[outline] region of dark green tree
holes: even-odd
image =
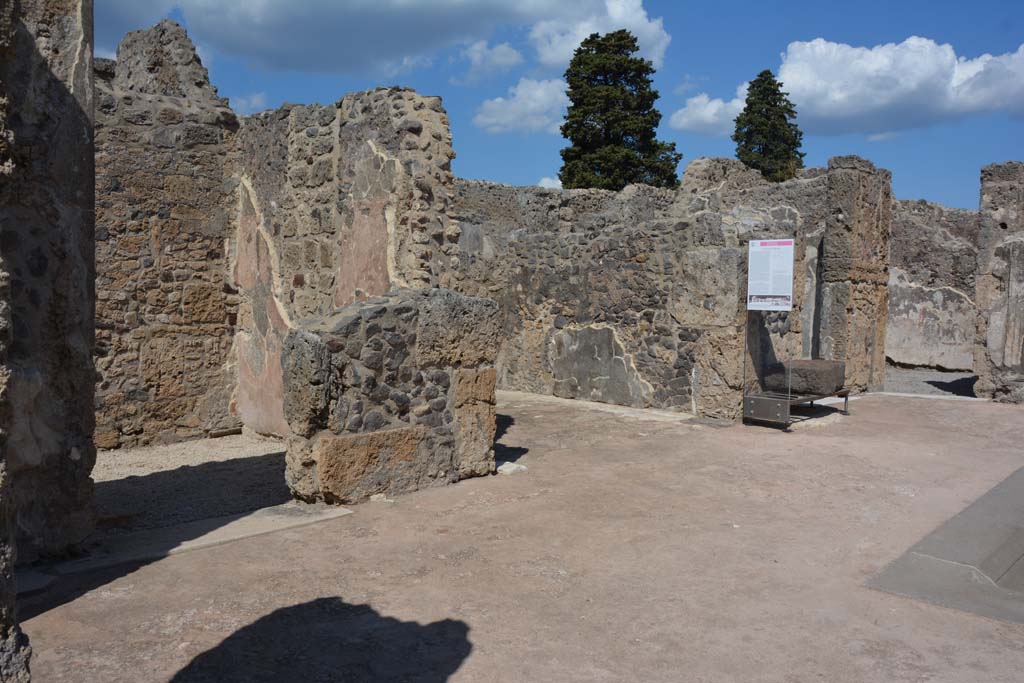
[[[586,38],[576,50],[565,75],[570,103],[561,132],[571,143],[561,151],[563,163],[559,176],[565,188],[594,188],[618,190],[633,182],[662,187],[678,186],[677,167],[682,155],[675,151],[675,144],[658,141],[655,133],[662,115],[653,107],[659,95],[652,87],[653,64],[648,60],[633,55],[638,51],[637,39],[629,31],[619,30],[603,35],[595,33]]]
[[[736,128],[732,139],[736,144],[737,158],[750,168],[758,169],[767,180],[779,182],[793,178],[803,166],[804,153],[799,151],[802,143],[802,134],[795,122],[797,114],[795,107],[770,70],[763,70],[749,85],[744,109],[735,120]]]

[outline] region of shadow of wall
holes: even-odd
[[[293,499],[284,479],[285,455],[282,451],[263,455],[209,462],[97,483],[95,501],[98,531],[88,540],[92,558],[102,558],[107,540],[117,542],[125,537],[139,539],[137,532],[143,532],[140,543],[146,559],[129,559],[107,567],[72,573],[62,573],[46,591],[22,597],[19,606],[20,618],[28,620],[161,559],[185,542],[201,537],[256,510],[286,503]]]

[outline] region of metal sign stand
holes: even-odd
[[[773,271],[769,278],[771,283],[766,289],[764,279],[758,283],[762,290],[751,296],[751,274],[748,264],[748,291],[742,349],[742,419],[787,427],[792,423],[791,408],[796,405],[807,404],[834,395],[844,398],[844,413],[848,415],[849,389],[843,388],[833,394],[792,394],[792,367],[786,362],[782,363],[786,376],[786,392],[765,390],[748,393],[746,377],[749,328],[752,311],[761,314],[765,310],[773,310],[786,313],[787,319],[792,311],[792,269],[790,265],[788,282],[783,281],[780,286]],[[790,262],[795,239],[788,238],[779,240],[752,240],[748,245],[748,254],[753,254],[756,249],[788,247]],[[753,310],[749,308],[752,301],[758,301],[759,307]],[[763,268],[765,253],[760,251],[758,255]],[[771,261],[768,268],[775,271]],[[773,255],[766,258],[777,258]]]

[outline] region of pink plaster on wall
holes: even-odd
[[[350,303],[386,293],[391,285],[388,270],[388,229],[385,212],[388,201],[384,196],[354,201],[352,225],[341,235],[341,256],[337,272],[337,283],[333,299],[334,306],[340,307]]]
[[[267,241],[259,228],[259,220],[249,189],[241,184],[242,200],[237,237],[237,254],[234,272],[235,280],[249,306],[252,323],[247,332],[239,332],[235,338],[238,362],[238,387],[233,409],[246,426],[261,434],[288,436],[289,430],[284,416],[283,401],[284,390],[281,362],[283,340],[289,329],[280,304],[273,294],[274,267]]]

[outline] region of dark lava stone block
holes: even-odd
[[[794,394],[831,394],[844,387],[845,375],[845,362],[826,360],[794,360],[772,365],[767,370],[764,377],[764,387],[766,391],[786,392],[788,387]],[[791,377],[786,376],[791,373]]]

